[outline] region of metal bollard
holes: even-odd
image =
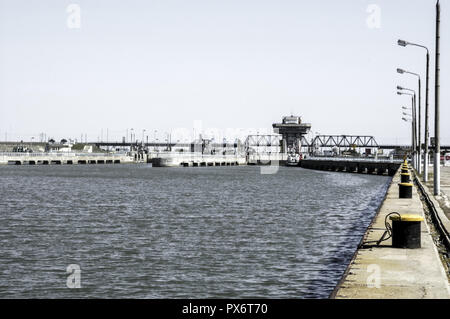
[[[401,173],[401,183],[409,183],[411,181],[410,178],[410,174],[408,173]]]
[[[421,222],[424,220],[422,216],[418,215],[406,214],[398,216],[396,215],[390,216],[392,223],[392,246],[395,248],[421,248]]]
[[[413,184],[411,183],[399,183],[399,198],[412,198],[412,190]]]

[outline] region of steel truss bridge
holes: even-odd
[[[314,138],[309,146],[322,148],[327,147],[350,148],[354,147],[355,148],[378,148],[379,146],[373,136],[344,135],[319,135]]]
[[[359,148],[378,148],[380,147],[373,136],[344,135],[318,135],[309,142],[303,135],[301,138],[301,143],[302,147],[329,148],[337,147],[348,148],[354,147]],[[245,147],[267,147],[280,146],[281,135],[272,134],[274,135],[249,135],[245,141]]]
[[[253,151],[257,153],[262,152],[266,153],[271,152],[280,152],[280,147],[281,135],[275,134],[270,134],[266,135],[248,135],[244,143],[244,147],[247,153]]]
[[[303,135],[301,138],[301,143],[302,147],[329,148],[337,147],[340,148],[363,148],[394,149],[407,151],[411,149],[411,145],[382,144],[378,144],[373,136],[353,135],[317,135],[309,142]],[[278,147],[280,146],[281,135],[273,134],[268,135],[249,135],[244,144],[246,149],[254,148],[260,150],[265,148]],[[441,152],[450,151],[450,145],[441,145]],[[429,149],[431,150],[435,148],[430,144]]]

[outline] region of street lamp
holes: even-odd
[[[398,68],[397,67],[397,72],[400,74],[410,74],[418,77],[418,137],[417,135],[418,141],[418,145],[416,145],[416,151],[418,151],[418,173],[420,174],[422,173],[421,164],[421,79],[419,74],[405,70]]]
[[[411,120],[412,126],[412,144],[411,142],[412,153],[411,155],[413,167],[417,168],[416,167],[416,157],[415,159],[416,154],[415,149],[416,151],[416,124],[416,118],[415,113],[416,115],[415,108],[415,91],[410,89],[404,88],[397,86],[397,89],[406,91],[410,91],[414,93],[410,93],[399,91],[396,93],[399,95],[407,95],[411,96],[412,108],[412,122]]]
[[[425,135],[424,137],[425,141],[424,154],[423,173],[424,181],[427,182],[428,180],[428,159],[429,137],[429,61],[430,63],[429,49],[425,46],[415,43],[410,42],[403,40],[398,40],[398,45],[405,47],[408,45],[419,47],[426,50],[426,86],[425,109]],[[419,128],[420,126],[420,114],[419,116]],[[419,129],[419,136],[420,134],[420,127]],[[419,144],[421,143],[419,137]],[[419,107],[419,113],[420,111],[420,105]],[[420,97],[419,102],[420,104]]]
[[[416,91],[408,88],[400,87],[402,86],[397,86],[397,89],[400,91],[396,94],[403,95],[408,95],[412,96],[412,106],[411,110],[412,114],[414,129],[414,154],[417,155],[417,129],[417,125],[416,104]],[[400,92],[402,91],[408,91],[412,93],[410,93]],[[415,164],[417,164],[417,159],[415,159]]]
[[[397,43],[398,43],[399,46],[407,47],[405,46],[409,44],[407,41],[401,40],[399,39]]]

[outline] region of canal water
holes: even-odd
[[[327,298],[341,277],[365,231],[383,198],[389,182],[389,177],[315,171],[298,168],[281,167],[275,175],[260,174],[260,166],[179,168],[156,168],[144,165],[61,166],[0,166],[0,298],[84,298],[88,297],[111,298],[245,298],[259,297],[282,298]],[[67,267],[73,264],[80,266],[80,289],[67,288]]]

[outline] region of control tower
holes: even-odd
[[[273,123],[274,132],[282,135],[282,145],[281,152],[286,154],[287,153],[295,153],[299,154],[301,149],[301,142],[302,136],[307,134],[311,128],[311,124],[306,123],[302,123],[300,117],[290,115],[292,116],[284,116],[281,123]]]

